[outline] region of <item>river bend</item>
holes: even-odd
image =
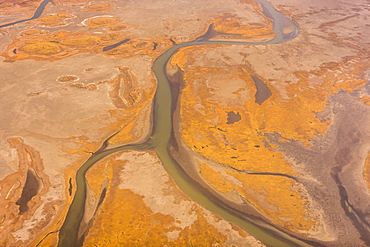
[[[206,194],[199,190],[187,177],[171,155],[169,151],[169,144],[172,132],[172,111],[173,105],[170,84],[165,71],[166,65],[173,55],[180,49],[184,47],[203,45],[225,44],[234,45],[251,45],[274,44],[285,42],[296,37],[298,33],[298,29],[296,25],[274,9],[271,4],[262,0],[255,0],[263,5],[264,14],[273,20],[273,29],[276,33],[275,37],[268,41],[260,42],[211,41],[207,41],[207,36],[212,29],[212,24],[206,34],[190,42],[180,44],[176,44],[156,59],[152,67],[158,82],[157,89],[154,99],[153,116],[153,128],[151,136],[145,143],[121,146],[116,148],[107,149],[109,141],[114,135],[105,140],[99,150],[92,154],[90,158],[79,168],[76,174],[76,192],[73,199],[64,222],[59,232],[59,247],[78,246],[82,246],[84,238],[79,236],[79,226],[84,214],[86,199],[86,184],[85,175],[89,168],[93,166],[98,161],[111,154],[124,150],[143,150],[154,149],[162,162],[165,168],[183,192],[187,194],[191,199],[227,220],[234,223],[269,246],[310,246],[302,241],[294,238],[262,222],[252,222],[252,220],[241,218],[236,212],[227,209],[222,205],[209,199]],[[284,24],[289,22],[296,28],[291,33],[287,34],[283,33]]]

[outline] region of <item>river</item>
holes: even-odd
[[[107,149],[109,141],[114,135],[106,139],[99,150],[92,154],[90,158],[76,171],[76,192],[67,214],[64,222],[59,232],[58,247],[83,246],[84,237],[79,237],[79,227],[84,214],[86,199],[86,181],[85,177],[86,173],[95,163],[111,154],[125,150],[143,150],[154,149],[168,172],[182,191],[194,201],[227,220],[234,223],[269,246],[310,246],[310,245],[285,233],[280,231],[261,221],[257,222],[247,218],[241,217],[235,212],[225,207],[218,202],[212,200],[204,193],[197,188],[183,171],[172,157],[169,151],[169,143],[171,138],[172,128],[172,98],[170,84],[165,71],[166,65],[173,55],[181,48],[191,46],[217,44],[244,45],[251,45],[274,44],[285,42],[297,36],[298,32],[297,26],[292,22],[274,9],[272,5],[262,0],[255,0],[263,6],[264,14],[273,20],[273,29],[276,33],[275,37],[268,41],[260,42],[211,41],[207,41],[207,36],[212,30],[212,24],[206,34],[190,42],[180,44],[176,44],[156,59],[152,67],[157,79],[157,90],[154,98],[153,117],[153,128],[151,136],[145,143],[141,144],[127,145],[111,149]],[[37,18],[41,15],[46,5],[52,0],[44,0],[40,5],[32,18],[2,25],[0,27],[5,27]],[[291,33],[287,34],[283,33],[284,24],[289,22],[296,28]]]
[[[17,21],[9,23],[2,25],[0,25],[0,29],[1,28],[14,25],[20,23],[32,20],[40,17],[44,10],[47,4],[53,0],[44,0],[38,7],[35,12],[33,16],[30,18]]]
[[[83,217],[86,198],[86,184],[85,175],[89,168],[98,161],[110,154],[124,150],[145,150],[153,148],[162,162],[165,168],[183,192],[187,194],[191,199],[227,220],[236,224],[269,246],[307,246],[309,245],[273,228],[267,224],[260,222],[253,222],[247,219],[239,217],[236,213],[226,209],[218,203],[211,200],[193,184],[187,176],[171,156],[168,149],[172,131],[172,98],[170,85],[165,70],[166,65],[173,55],[180,49],[184,47],[215,44],[250,45],[273,44],[285,42],[297,36],[298,32],[297,26],[274,9],[269,3],[262,0],[256,0],[262,4],[265,15],[273,19],[273,28],[276,34],[271,40],[263,42],[206,41],[209,32],[193,41],[180,44],[176,44],[156,59],[153,65],[152,69],[156,76],[158,84],[156,93],[154,99],[154,109],[153,113],[154,119],[152,134],[148,140],[142,144],[124,146],[106,150],[109,139],[106,140],[100,149],[91,156],[81,167],[77,172],[76,177],[76,193],[68,212],[64,223],[59,233],[59,241],[58,246],[62,247],[71,246],[81,246],[83,243],[83,238],[78,238],[78,231],[80,223]],[[294,31],[288,34],[283,34],[283,29],[286,22],[290,22],[295,27]],[[211,25],[208,31],[212,29]]]

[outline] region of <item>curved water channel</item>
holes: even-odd
[[[59,247],[76,246],[81,246],[85,237],[79,235],[79,227],[84,215],[86,196],[86,184],[85,175],[89,168],[103,158],[111,154],[124,150],[143,150],[154,149],[162,162],[165,168],[175,181],[182,191],[186,193],[191,199],[213,212],[221,216],[226,220],[234,223],[266,244],[270,246],[309,246],[308,244],[274,228],[262,222],[253,222],[247,219],[239,217],[236,213],[226,209],[218,203],[211,200],[193,184],[169,153],[169,143],[172,131],[172,98],[170,86],[165,69],[167,63],[176,52],[183,47],[213,44],[248,45],[275,44],[284,42],[296,37],[298,33],[298,29],[296,25],[274,9],[270,4],[262,0],[255,0],[262,4],[265,15],[274,20],[273,29],[276,34],[274,38],[268,41],[262,42],[209,41],[207,41],[207,37],[212,30],[212,24],[206,34],[193,41],[181,44],[176,44],[156,59],[152,68],[156,76],[158,84],[154,100],[154,120],[152,134],[144,144],[127,145],[111,149],[106,149],[110,140],[114,135],[107,139],[99,150],[92,154],[90,158],[78,169],[76,176],[76,192],[64,222],[59,232]],[[288,22],[296,28],[290,34],[283,34],[283,28]]]
[[[47,4],[53,0],[44,0],[44,1],[40,3],[40,4],[36,10],[34,14],[31,18],[21,20],[9,23],[2,25],[0,25],[0,29],[1,28],[14,25],[20,23],[32,20],[40,17],[44,10]]]
[[[58,247],[82,246],[85,237],[79,237],[79,227],[84,215],[86,199],[86,183],[85,174],[96,162],[111,154],[124,150],[143,150],[154,149],[162,162],[165,168],[175,181],[182,191],[188,195],[191,199],[213,212],[221,216],[226,220],[234,223],[269,246],[310,246],[304,242],[261,222],[252,222],[252,220],[240,217],[236,213],[226,209],[218,203],[210,199],[187,179],[187,176],[171,156],[168,149],[172,131],[172,98],[170,86],[165,69],[167,63],[176,52],[181,48],[191,46],[213,44],[250,45],[273,44],[281,43],[289,40],[297,36],[298,30],[296,25],[274,9],[269,3],[262,0],[255,0],[263,5],[264,14],[273,20],[273,29],[276,34],[274,38],[268,41],[262,42],[209,41],[206,40],[212,29],[212,24],[206,34],[193,41],[181,44],[176,44],[156,59],[153,65],[152,69],[156,76],[158,84],[154,100],[154,120],[152,134],[148,140],[142,144],[127,145],[111,149],[107,149],[109,141],[115,134],[106,139],[99,150],[92,154],[90,158],[77,170],[76,177],[76,191],[64,222],[59,232]],[[44,0],[37,9],[33,17],[3,25],[0,25],[0,28],[8,26],[38,18],[42,13],[45,7],[52,0]],[[288,22],[295,27],[291,33],[283,34],[283,28]]]
[[[167,63],[176,52],[181,48],[191,46],[213,44],[254,45],[282,43],[296,37],[298,33],[298,29],[296,25],[274,9],[270,4],[262,0],[255,0],[262,4],[265,15],[274,20],[273,29],[276,34],[274,38],[268,41],[262,42],[209,41],[206,40],[212,29],[212,24],[206,34],[193,41],[177,45],[176,44],[156,59],[152,68],[156,76],[158,83],[157,89],[154,100],[154,119],[152,135],[145,143],[141,144],[127,145],[111,149],[107,149],[109,141],[115,134],[106,139],[99,150],[92,154],[90,158],[77,170],[76,177],[76,191],[64,222],[59,232],[58,247],[82,246],[85,237],[79,237],[79,227],[84,215],[86,199],[86,185],[85,174],[96,162],[111,154],[124,150],[143,150],[154,149],[162,162],[165,168],[175,181],[182,191],[186,193],[191,199],[213,212],[223,217],[224,219],[234,223],[266,244],[270,246],[309,246],[308,244],[292,237],[262,222],[253,222],[249,219],[238,217],[237,213],[231,211],[224,208],[219,204],[211,200],[187,179],[187,176],[171,156],[168,149],[172,131],[172,115],[171,110],[172,106],[171,91],[169,82],[166,75],[165,68]],[[46,6],[52,0],[44,0],[39,6],[34,14],[31,18],[1,25],[0,28],[9,26],[35,19],[41,15]],[[283,28],[288,23],[292,24],[296,28],[291,33],[283,34]]]

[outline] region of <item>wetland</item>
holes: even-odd
[[[93,243],[104,246],[108,244],[145,246],[149,243],[160,246],[167,244],[207,246],[211,244],[246,246],[327,246],[369,245],[369,225],[367,217],[369,195],[368,176],[369,129],[365,125],[369,118],[367,44],[363,39],[339,41],[352,34],[347,27],[355,25],[359,33],[366,31],[365,15],[352,15],[344,2],[334,7],[329,1],[298,4],[294,7],[284,0],[264,1],[233,1],[225,5],[222,0],[210,0],[201,8],[181,2],[164,3],[160,6],[147,1],[136,4],[116,1],[88,3],[72,0],[66,3],[32,2],[28,3],[0,4],[6,21],[2,26],[2,52],[3,109],[7,109],[1,122],[1,205],[10,209],[3,212],[3,223],[18,222],[0,230],[4,246],[88,246]],[[367,13],[362,1],[357,1],[360,11]],[[180,13],[169,9],[187,9]],[[335,26],[337,35],[329,34]],[[24,73],[16,73],[21,66]],[[322,9],[331,10],[324,15]]]

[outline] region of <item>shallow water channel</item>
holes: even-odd
[[[21,20],[9,23],[1,25],[0,24],[0,28],[1,28],[14,25],[20,23],[28,21],[39,18],[43,12],[47,4],[53,0],[44,0],[44,1],[40,3],[40,4],[36,10],[34,14],[31,18]]]
[[[85,175],[89,168],[93,166],[96,162],[113,153],[124,150],[143,150],[154,149],[167,171],[172,177],[183,192],[187,194],[191,199],[227,220],[234,223],[269,246],[309,246],[300,240],[295,239],[280,231],[262,222],[254,222],[239,217],[236,213],[226,209],[221,205],[211,200],[193,184],[171,156],[168,149],[172,131],[172,98],[170,86],[165,70],[166,65],[173,55],[180,49],[184,47],[211,44],[250,45],[273,44],[285,42],[295,37],[298,33],[297,28],[292,32],[284,35],[282,31],[286,22],[291,22],[278,12],[268,3],[262,0],[255,0],[261,3],[264,9],[264,14],[274,20],[273,28],[276,33],[275,37],[269,41],[261,42],[244,42],[222,41],[207,41],[207,33],[193,41],[181,44],[176,44],[156,59],[152,68],[156,76],[158,82],[157,89],[154,100],[154,107],[153,116],[154,120],[152,133],[150,138],[144,144],[127,145],[111,149],[106,149],[110,138],[103,143],[101,148],[92,155],[78,170],[76,176],[76,192],[62,227],[59,232],[59,247],[76,246],[81,246],[83,243],[83,233],[79,233],[79,226],[84,214],[86,199],[86,184]]]

